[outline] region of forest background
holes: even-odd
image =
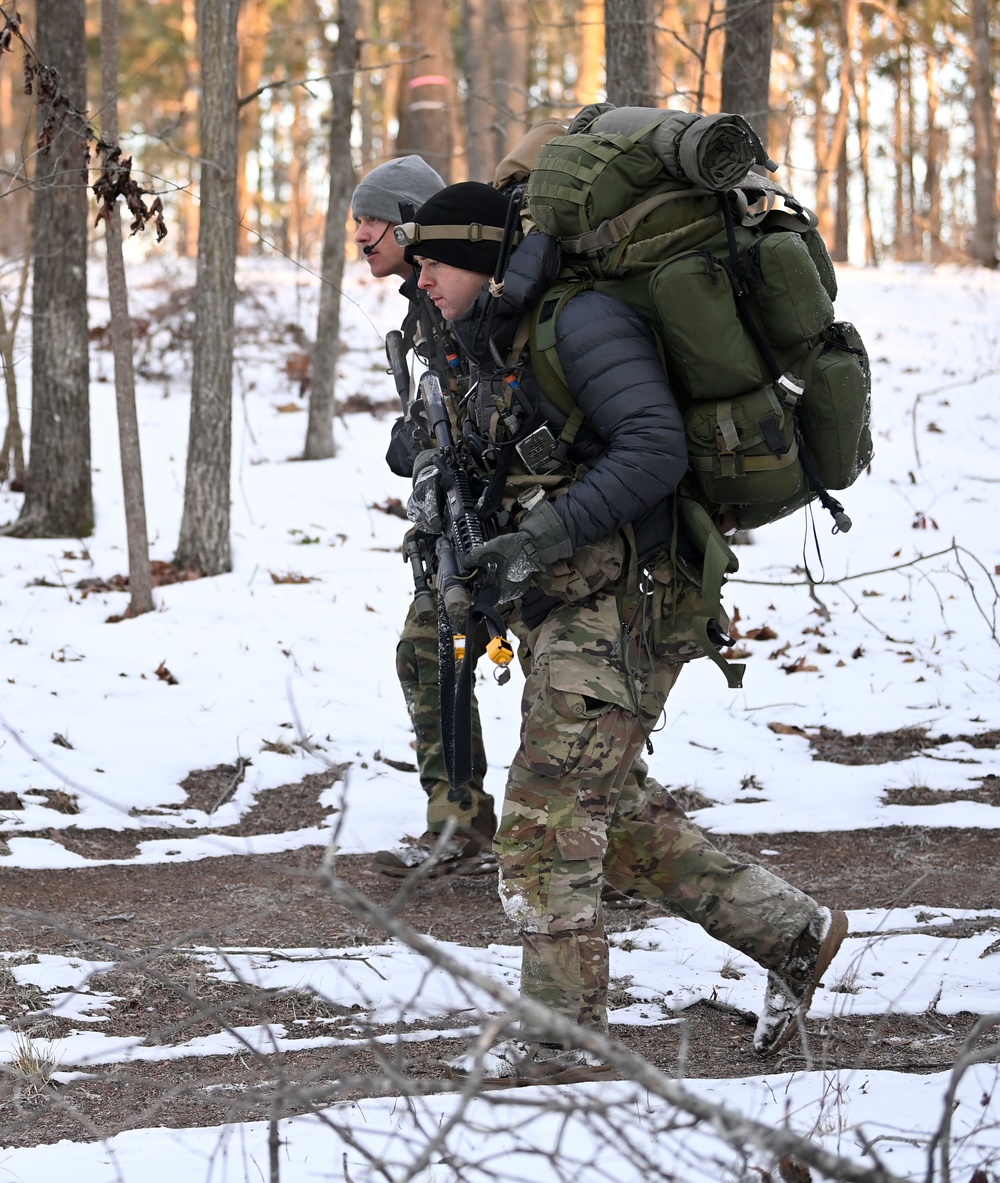
[[[661,6],[649,0],[532,4],[519,0],[413,0],[396,3],[354,0],[152,0],[119,8],[118,0],[28,0],[0,2],[0,343],[7,407],[0,480],[22,497],[17,518],[0,531],[23,538],[87,539],[93,530],[89,404],[95,351],[112,339],[129,539],[129,616],[152,608],[132,370],[156,345],[142,314],[129,317],[125,260],[146,252],[186,257],[183,286],[162,292],[169,324],[193,359],[171,382],[191,384],[190,426],[181,528],[172,563],[156,563],[159,580],[218,574],[229,569],[236,257],[282,255],[323,280],[315,323],[276,327],[297,337],[285,371],[310,405],[301,457],[319,460],[333,455],[341,282],[351,248],[347,207],[354,184],[368,169],[395,155],[419,151],[449,180],[490,179],[496,161],[540,118],[566,119],[591,100],[742,113],[766,139],[781,182],[814,207],[834,258],[872,267],[891,259],[922,273],[940,263],[997,267],[996,3],[745,3],[699,0]],[[109,322],[88,321],[87,283],[108,268]],[[936,379],[953,377],[931,334],[915,322]],[[125,198],[137,233],[124,253],[113,204]],[[246,770],[239,760],[223,786],[204,790],[219,802]],[[887,302],[912,298],[915,282],[887,288]],[[915,373],[913,358],[900,356],[893,373]],[[912,529],[938,528],[922,510]],[[42,942],[35,932],[10,947]],[[155,679],[170,684],[164,662]]]
[[[302,381],[311,388],[305,459],[332,456],[340,297],[351,190],[365,171],[396,155],[419,151],[447,180],[490,179],[495,165],[540,118],[567,119],[594,100],[744,115],[767,143],[781,182],[815,208],[834,260],[960,262],[997,266],[997,49],[993,0],[776,3],[771,0],[565,0],[546,5],[514,0],[162,0],[119,8],[118,0],[27,0],[18,11],[4,3],[0,81],[0,255],[5,261],[0,337],[8,410],[0,473],[26,492],[21,515],[7,530],[23,537],[88,535],[92,522],[87,425],[86,241],[95,234],[87,191],[102,166],[101,217],[109,235],[121,236],[110,209],[120,195],[130,202],[134,230],[153,220],[167,250],[198,259],[188,492],[175,559],[180,567],[211,575],[230,569],[228,510],[234,256],[279,253],[322,273],[324,292],[314,338],[302,340]],[[133,583],[144,570],[137,432],[129,428],[128,329],[124,271],[119,263],[112,315],[130,497]],[[24,307],[33,242],[45,244],[35,259],[33,343],[34,463],[28,472],[12,351],[18,317]],[[131,611],[149,610],[149,592],[136,585]],[[109,260],[121,252],[109,237]]]

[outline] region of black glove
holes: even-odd
[[[395,421],[391,430],[390,442],[385,457],[387,465],[395,475],[408,478],[412,477],[413,462],[420,449],[414,441],[411,426],[402,416]]]
[[[570,556],[574,548],[562,519],[552,502],[542,501],[528,512],[520,525],[520,529],[530,537],[540,560],[547,564]]]
[[[519,530],[509,534],[500,536],[472,549],[468,556],[469,562],[477,567],[493,569],[498,593],[498,602],[502,604],[520,598],[531,584],[531,577],[543,567],[530,536]]]
[[[494,539],[472,550],[468,557],[477,566],[490,566],[494,568],[500,604],[517,599],[529,588],[533,575],[547,564],[569,556],[574,548],[559,513],[550,502],[543,501],[526,515],[517,531]]]
[[[436,449],[429,449],[420,453],[413,462],[413,490],[407,502],[407,516],[415,525],[418,530],[430,534],[441,534],[443,526],[441,506],[440,473],[434,461]]]

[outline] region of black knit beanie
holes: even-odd
[[[464,182],[446,187],[431,197],[416,211],[414,218],[419,236],[418,241],[407,246],[404,253],[407,262],[414,263],[414,255],[433,259],[464,270],[492,275],[497,265],[508,206],[508,198],[489,185],[479,182]],[[435,227],[448,231],[448,237],[435,237]]]

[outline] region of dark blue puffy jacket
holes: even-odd
[[[620,299],[588,290],[568,300],[557,321],[556,349],[572,396],[585,418],[569,457],[587,467],[587,475],[554,502],[575,547],[605,539],[630,522],[635,530],[641,560],[669,546],[672,533],[672,496],[687,468],[687,452],[682,417],[665,375],[651,330],[643,318]],[[492,334],[500,356],[505,356],[520,322],[538,303],[561,269],[562,257],[556,240],[534,232],[513,253],[494,318]],[[492,364],[486,344],[473,341],[472,332],[487,297],[485,290],[471,310],[452,325],[468,355],[485,368]],[[567,416],[546,398],[544,390],[530,371],[530,362],[521,383],[538,394],[540,411],[557,437]]]

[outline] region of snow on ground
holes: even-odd
[[[410,591],[397,547],[405,525],[372,507],[408,490],[381,462],[391,419],[352,414],[337,422],[338,457],[297,464],[306,426],[297,387],[282,371],[291,348],[281,326],[315,324],[316,281],[288,264],[253,261],[241,265],[240,335],[234,404],[232,573],[156,590],[156,613],[117,625],[104,622],[127,604],[124,593],[80,594],[77,580],[125,573],[126,560],[110,355],[94,353],[92,400],[96,531],[88,540],[0,540],[0,790],[17,792],[27,807],[4,820],[28,833],[67,825],[124,829],[233,824],[261,790],[295,782],[327,761],[351,764],[346,781],[325,792],[341,851],[368,852],[423,829],[423,801],[416,778],[381,761],[411,761],[410,732],[392,657]],[[649,766],[661,782],[697,788],[715,803],[697,814],[700,824],[728,833],[843,830],[904,824],[996,828],[996,809],[972,801],[908,806],[883,801],[887,789],[971,789],[1000,772],[1000,753],[958,739],[891,765],[850,766],[813,761],[807,740],[791,730],[827,726],[852,735],[911,727],[960,738],[1000,726],[995,578],[1000,568],[994,460],[1000,441],[1000,276],[978,270],[887,267],[877,272],[842,269],[838,314],[857,323],[870,349],[874,379],[875,463],[842,498],[855,527],[836,538],[819,510],[814,531],[803,514],[757,533],[726,596],[744,630],[769,625],[777,639],[750,642],[745,690],[729,691],[710,662],[693,663],[669,703]],[[813,1013],[922,1012],[934,998],[941,1013],[1000,1011],[993,961],[980,956],[995,936],[958,940],[918,932],[927,919],[912,911],[853,913],[851,937],[826,978],[858,992],[818,991]],[[857,1130],[884,1136],[888,1167],[920,1174],[914,1135],[937,1122],[946,1077],[847,1072],[694,1083],[700,1093],[817,1135],[827,1147],[857,1154]],[[0,1180],[77,1179],[255,1179],[267,1170],[266,1128],[247,1125],[213,1130],[130,1131],[104,1144],[0,1152]],[[267,986],[356,991],[361,1004],[395,1009],[402,1020],[449,1012],[454,989],[394,943],[317,960],[311,950],[231,954],[200,952],[223,975],[236,972]],[[152,557],[170,560],[181,520],[190,359],[161,332],[140,349],[146,375],[138,389]],[[661,920],[612,953],[614,975],[632,975],[635,1003],[613,1017],[621,1022],[662,1022],[716,987],[725,949],[681,921]],[[86,992],[94,964],[47,958],[13,971],[81,1024],[58,1050],[66,1068],[137,1056],[218,1054],[227,1035],[152,1050],[100,1036],[102,994]],[[399,320],[399,298],[355,269],[348,278],[340,393],[392,398],[379,336]],[[390,1100],[335,1107],[330,1118],[376,1142],[397,1135],[388,1156],[401,1155],[417,1127],[442,1121],[454,1099],[439,1096],[400,1111]],[[145,840],[134,862],[176,861],[328,843],[332,830],[319,826],[287,835]],[[283,1180],[342,1178],[340,1136],[310,1118],[283,1122]],[[519,679],[501,689],[484,670],[479,691],[490,765],[488,786],[498,797],[516,740]],[[189,771],[237,760],[253,761],[233,800],[211,816],[186,808],[166,818],[129,813],[185,801],[179,782]],[[983,1066],[965,1079],[955,1133],[996,1156],[995,1066]],[[636,1130],[660,1163],[694,1179],[699,1134],[668,1135],[659,1103],[643,1101]],[[146,263],[132,268],[133,313],[160,303],[192,277],[177,264]],[[49,839],[12,837],[1,865],[26,868],[94,865]],[[510,1107],[476,1101],[481,1155],[509,1153]],[[514,949],[466,949],[464,958],[509,984],[517,984]],[[725,982],[728,1002],[755,1009],[762,989],[762,971],[738,957],[742,979]],[[77,793],[82,811],[71,818],[48,807],[39,789]],[[246,1029],[243,1038],[292,1045],[294,1030]],[[261,750],[306,735],[320,755]],[[803,561],[832,581],[812,595],[802,579]],[[0,490],[0,522],[16,517],[20,497]],[[25,340],[17,364],[24,404],[30,371]],[[586,1123],[576,1124],[574,1150],[587,1163]],[[354,1147],[344,1169],[366,1179],[362,1154]],[[555,1136],[555,1116],[531,1131],[542,1142]],[[508,1172],[531,1179],[537,1167],[515,1158]],[[418,1175],[429,1183],[455,1176],[430,1165]],[[107,317],[99,290],[94,297],[94,324]],[[11,1034],[1,1032],[0,1059],[11,1055]],[[387,984],[367,967],[391,963]],[[606,1156],[593,1169],[621,1170]],[[596,1094],[581,1085],[580,1106]]]

